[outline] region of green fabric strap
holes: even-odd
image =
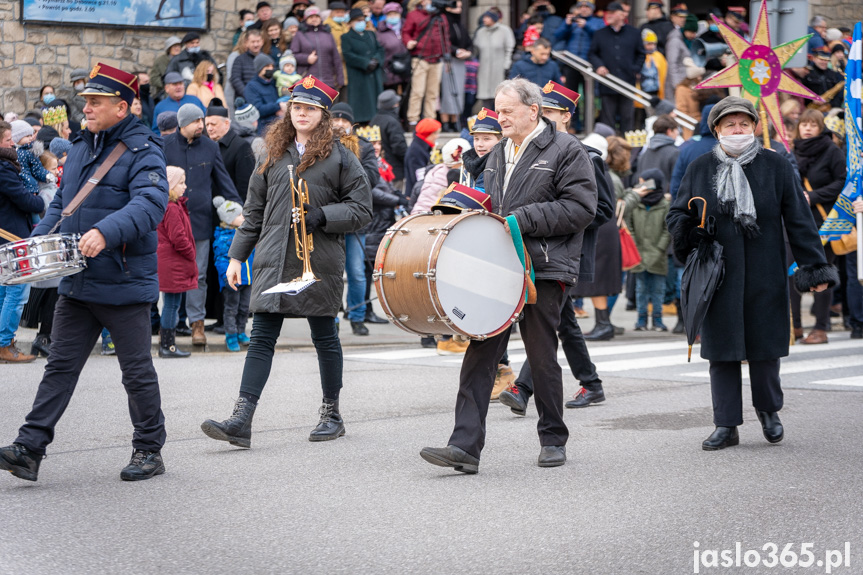
[[[505,218],[507,222],[513,241],[516,251],[523,267],[527,270],[526,263],[526,259],[524,249],[524,245],[521,233],[515,215],[510,215]],[[529,269],[531,282],[535,282],[535,277],[533,267]]]

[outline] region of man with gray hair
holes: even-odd
[[[826,45],[825,37],[827,29],[827,22],[824,17],[816,15],[812,17],[809,24],[808,33],[812,34],[807,46],[809,54],[813,54],[818,50]]]
[[[542,90],[523,78],[501,82],[496,91],[495,104],[504,138],[489,154],[485,175],[485,190],[491,197],[493,212],[506,217],[511,231],[521,234],[525,248],[533,261],[537,298],[535,303],[525,306],[520,324],[528,360],[533,370],[541,451],[537,464],[543,468],[564,465],[568,431],[563,419],[563,395],[562,372],[557,360],[557,330],[566,287],[577,282],[584,229],[594,220],[597,204],[597,189],[592,164],[583,145],[568,134],[555,131],[555,125],[542,117]],[[423,448],[420,456],[430,463],[466,473],[476,473],[485,438],[485,421],[498,363],[508,345],[510,330],[482,341],[471,341],[462,363],[454,429],[446,448]]]

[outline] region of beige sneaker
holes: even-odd
[[[511,367],[503,364],[499,364],[493,389],[491,395],[491,401],[497,401],[501,393],[509,388],[515,382],[515,376]]]
[[[437,355],[455,355],[464,354],[468,348],[469,342],[458,342],[454,339],[450,339],[446,340],[437,341]]]

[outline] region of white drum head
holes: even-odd
[[[450,230],[439,253],[436,265],[436,290],[441,306],[456,327],[472,335],[486,335],[497,331],[509,321],[519,306],[524,290],[524,270],[516,252],[511,236],[505,229],[502,222],[493,217],[478,215],[462,220]]]

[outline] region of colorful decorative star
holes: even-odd
[[[741,87],[741,96],[762,107],[770,117],[783,144],[790,150],[790,148],[779,105],[778,92],[783,92],[819,102],[823,102],[822,98],[804,86],[787,72],[782,69],[798,51],[807,44],[811,34],[771,49],[769,25],[767,15],[767,2],[762,2],[757,24],[751,42],[747,41],[724,22],[712,16],[715,23],[719,26],[720,32],[738,61],[697,85],[695,89]]]

